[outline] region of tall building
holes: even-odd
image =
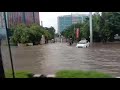
[[[62,32],[64,29],[73,24],[78,23],[83,23],[86,17],[88,17],[88,15],[86,14],[73,14],[69,15],[60,16],[57,18],[58,22],[58,33]]]
[[[29,25],[35,23],[40,25],[39,18],[39,12],[7,12],[7,16],[8,28],[11,28],[9,27],[14,26],[18,24],[23,23],[27,25]]]

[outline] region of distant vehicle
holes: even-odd
[[[76,46],[78,48],[86,48],[90,46],[90,43],[86,40],[82,40],[78,42]]]
[[[53,43],[55,43],[55,40],[53,39],[50,41]]]
[[[114,37],[115,40],[120,40],[120,37],[117,33]]]

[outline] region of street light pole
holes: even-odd
[[[92,30],[92,12],[89,12],[90,18],[89,16],[90,26],[90,45],[94,44],[93,43],[93,37],[92,33],[93,35]]]
[[[6,12],[5,11],[6,15],[6,20],[7,26],[8,28],[8,13]]]
[[[33,11],[33,21],[35,24],[35,15]]]
[[[25,12],[21,12],[23,13],[23,21],[25,25],[26,23]]]
[[[43,28],[43,21],[41,21],[41,25]]]

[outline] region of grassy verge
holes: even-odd
[[[99,72],[95,71],[86,71],[72,70],[60,70],[62,71],[58,71],[56,74],[56,77],[59,78],[113,78],[111,75]]]
[[[15,71],[15,78],[30,78],[31,76],[33,74],[27,71]],[[10,71],[6,71],[5,74],[6,78],[14,78],[12,76],[12,72]]]

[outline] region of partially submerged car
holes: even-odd
[[[90,43],[86,40],[82,40],[78,42],[76,46],[78,48],[86,48],[90,46]]]

